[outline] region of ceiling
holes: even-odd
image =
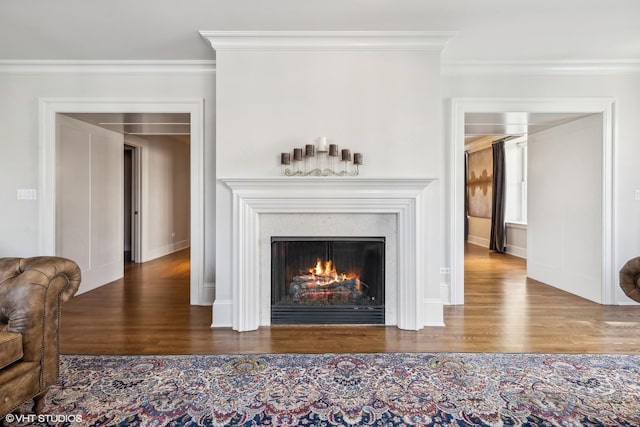
[[[66,113],[67,116],[127,135],[135,135],[150,140],[160,137],[169,137],[182,142],[190,142],[190,115],[186,113]],[[581,113],[536,113],[511,112],[507,113],[465,113],[465,142],[469,144],[488,135],[498,138],[505,136],[521,136],[535,133],[587,116]]]
[[[467,144],[488,135],[492,135],[498,138],[504,136],[520,136],[527,135],[542,131],[586,116],[589,114],[579,113],[537,113],[515,112],[510,112],[506,113],[465,113],[465,141]]]
[[[126,135],[135,135],[150,141],[160,138],[165,139],[169,138],[181,142],[190,143],[190,113],[68,113],[64,115],[107,129]]]
[[[255,30],[335,30],[454,31],[456,35],[442,52],[443,62],[470,61],[575,61],[640,61],[640,0],[548,0],[526,1],[500,0],[331,0],[315,1],[293,0],[186,0],[179,2],[164,0],[118,0],[102,1],[70,0],[2,0],[0,7],[0,60],[211,60],[215,54],[198,31]]]

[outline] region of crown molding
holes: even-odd
[[[458,75],[501,75],[512,74],[574,75],[579,74],[590,75],[631,74],[640,73],[640,60],[633,59],[629,60],[578,60],[538,61],[526,60],[520,61],[498,60],[487,60],[449,61],[442,59],[441,74],[453,76]]]
[[[201,36],[208,40],[214,50],[219,51],[230,50],[234,51],[241,50],[266,51],[279,50],[327,50],[338,51],[345,50],[349,51],[358,50],[405,50],[409,51],[442,50],[450,39],[455,36],[454,32],[395,31],[200,31]]]
[[[13,73],[20,74],[43,73],[142,73],[175,73],[179,74],[188,73],[216,73],[216,63],[212,60],[0,60],[0,73]]]
[[[139,73],[216,74],[216,60],[0,60],[0,74],[12,73],[17,74],[48,73],[112,73],[135,74]],[[468,75],[533,75],[605,75],[636,74],[640,73],[640,60],[626,60],[518,61],[495,60],[442,61],[441,74],[445,76]],[[435,50],[443,48],[448,39],[437,42],[437,37],[423,43],[410,38],[407,34],[451,34],[453,33],[395,32],[366,32],[362,43],[357,43],[356,38],[325,39],[321,40],[310,35],[327,34],[326,32],[306,32],[300,43],[278,44],[283,40],[267,39],[262,47],[253,44],[247,39],[232,40],[224,35],[214,42],[203,34],[213,45],[219,41],[221,46],[218,50]],[[392,35],[387,39],[394,43],[383,43],[374,34]],[[346,34],[363,34],[363,32],[332,32],[331,35]],[[228,35],[236,32],[218,32],[214,34]],[[269,34],[293,34],[289,32],[270,32]],[[262,33],[252,32],[257,38]]]

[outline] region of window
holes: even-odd
[[[527,220],[527,141],[526,136],[509,140],[505,144],[506,199],[505,218],[506,222],[526,224]]]

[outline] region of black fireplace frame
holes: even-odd
[[[370,237],[337,236],[311,236],[307,237],[293,236],[271,236],[271,288],[272,292],[271,299],[271,324],[385,324],[385,279],[386,241],[385,237],[374,236]],[[277,280],[276,276],[282,274],[273,266],[277,261],[274,246],[280,242],[320,242],[339,243],[343,242],[352,243],[374,243],[378,245],[380,251],[379,258],[379,273],[381,282],[375,294],[377,299],[362,301],[352,304],[322,305],[302,304],[294,302],[275,302],[280,296],[274,295],[273,283]]]

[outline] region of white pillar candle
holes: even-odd
[[[327,152],[328,150],[328,141],[326,136],[322,136],[324,137],[319,137],[317,140],[318,144],[317,145],[317,151],[322,152]]]

